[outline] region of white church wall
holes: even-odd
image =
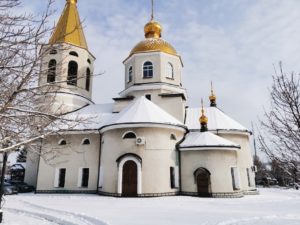
[[[62,137],[58,136],[48,138],[43,146],[42,152],[43,156],[40,160],[38,177],[37,188],[37,192],[59,192],[64,191],[85,192],[89,191],[96,192],[98,179],[99,157],[99,148],[100,144],[99,142],[100,138],[99,134],[74,134],[70,135],[66,135]],[[78,182],[78,173],[81,168],[89,168],[89,176],[88,187],[79,187]],[[66,168],[65,184],[63,188],[55,186],[56,171],[62,168]],[[58,143],[61,138],[65,139],[68,145],[59,146]],[[86,138],[90,139],[90,145],[82,145],[82,140]],[[54,151],[58,153],[57,157],[53,157],[52,153],[46,154],[45,151]]]
[[[27,152],[26,167],[24,181],[29,184],[35,187],[36,186],[38,169],[39,162],[39,158],[40,156],[38,153],[38,152],[29,151]]]
[[[196,196],[197,190],[197,184],[194,176],[194,172],[199,168],[204,168],[208,170],[211,174],[210,178],[211,182],[210,189],[211,187],[211,193],[234,193],[232,182],[231,167],[236,167],[237,163],[236,155],[237,155],[236,151],[205,150],[199,151],[181,151],[181,177],[182,191],[186,193],[195,194]]]
[[[248,134],[231,134],[223,133],[218,135],[240,145],[241,147],[242,148],[238,151],[237,158],[237,166],[238,166],[241,179],[241,189],[245,191],[252,190],[256,189],[255,184],[255,175],[254,171],[252,171],[253,162],[253,158],[252,156],[250,143]],[[247,172],[247,168],[249,169],[250,173],[250,187],[249,184]]]
[[[92,96],[93,76],[92,76],[94,69],[93,65],[94,57],[86,50],[82,48],[72,45],[68,44],[59,44],[52,47],[57,50],[57,54],[53,54],[47,53],[43,58],[41,69],[42,73],[42,76],[40,76],[39,84],[43,85],[47,84],[48,64],[51,59],[55,59],[57,63],[56,70],[56,77],[55,82],[58,82],[59,90],[57,90],[57,85],[54,91],[70,93],[75,95],[66,95],[63,97],[58,96],[56,105],[59,106],[63,104],[67,106],[69,110],[73,110],[82,107],[88,103]],[[68,65],[70,61],[74,61],[78,63],[77,85],[75,86],[67,84],[68,69]],[[90,86],[89,90],[86,90],[86,73],[88,67],[91,73]],[[68,54],[71,52],[76,52],[79,57]],[[49,50],[49,46],[47,44],[42,51]],[[57,106],[54,106],[54,107],[56,111]],[[91,63],[88,62],[88,58],[89,59]],[[78,96],[82,96],[81,98]],[[71,104],[74,103],[74,105]]]
[[[118,194],[118,165],[116,161],[122,155],[129,153],[133,153],[142,158],[141,173],[141,194],[146,196],[156,194],[173,193],[175,194],[178,190],[170,187],[170,167],[176,167],[176,153],[175,146],[177,142],[181,140],[183,136],[183,132],[176,130],[164,128],[136,128],[132,129],[128,128],[129,129],[119,129],[107,131],[103,135],[103,139],[101,157],[101,165],[104,169],[103,180],[101,192],[105,193]],[[133,131],[139,137],[145,137],[146,142],[145,145],[136,145],[136,139],[122,139],[123,134],[127,131]],[[170,137],[173,132],[177,138],[177,140],[171,140]]]

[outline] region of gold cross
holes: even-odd
[[[152,7],[151,20],[155,19],[154,18],[154,0],[151,0],[152,4]]]

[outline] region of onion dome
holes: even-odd
[[[213,88],[212,81],[211,83],[211,95],[209,96],[210,104],[211,107],[216,107],[217,106],[216,101],[216,97],[214,93]]]
[[[162,27],[161,26],[159,23],[153,20],[152,20],[146,24],[144,28],[145,36],[147,38],[161,38]]]
[[[161,38],[162,28],[162,27],[159,22],[155,21],[152,18],[151,21],[146,24],[144,28],[145,36],[146,39],[140,42],[134,47],[130,53],[130,56],[136,53],[149,52],[154,52],[159,51],[157,52],[162,52],[173,55],[177,55],[177,52],[173,46],[166,41]]]
[[[208,118],[205,116],[204,111],[203,104],[203,100],[201,100],[202,104],[201,114],[202,112],[202,114],[200,118],[199,119],[200,125],[201,123],[201,127],[200,131],[203,132],[207,131],[208,130],[207,126],[208,122]]]

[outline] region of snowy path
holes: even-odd
[[[248,196],[238,199],[220,199],[185,197],[179,196],[173,197],[151,198],[133,198],[129,199],[119,198],[102,197],[97,195],[50,195],[46,194],[42,195],[27,194],[12,196],[6,196],[7,200],[5,206],[4,215],[5,225],[71,225],[170,225],[267,225],[300,225],[300,191],[292,190],[268,189],[260,189],[261,194],[256,196]]]

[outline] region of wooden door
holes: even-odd
[[[198,195],[202,197],[209,197],[210,195],[209,191],[210,177],[209,173],[205,172],[206,171],[202,171],[198,173],[196,178],[197,182],[197,187]]]
[[[124,163],[123,168],[122,189],[122,196],[125,197],[133,197],[137,196],[137,166],[135,162],[131,160],[128,161]]]

